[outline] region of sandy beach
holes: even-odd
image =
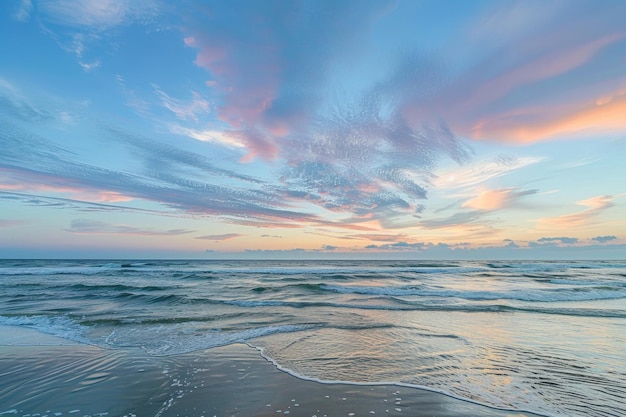
[[[76,343],[27,329],[10,326],[0,326],[0,415],[39,416],[267,416],[287,415],[294,416],[371,416],[378,415],[401,416],[532,416],[532,414],[497,410],[424,390],[388,385],[365,386],[346,384],[326,384],[300,379],[281,371],[263,358],[257,350],[243,344],[237,344],[175,356],[154,357],[137,350],[110,350]]]

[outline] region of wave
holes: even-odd
[[[130,291],[134,290],[147,291],[149,292],[154,291],[163,291],[168,290],[172,287],[160,286],[147,286],[119,284],[85,284],[82,283],[78,284],[73,284],[66,287],[67,288],[80,291],[94,291],[98,290],[115,291]]]
[[[88,266],[68,266],[66,267],[26,267],[0,268],[0,275],[11,276],[34,275],[93,275],[120,269],[107,266],[92,267]]]
[[[558,285],[584,286],[591,286],[622,287],[626,287],[626,282],[608,281],[596,281],[598,280],[591,281],[582,279],[578,280],[568,279],[555,278],[549,280],[550,283]]]
[[[506,299],[533,302],[587,301],[596,300],[605,300],[626,298],[626,291],[621,287],[606,286],[598,287],[585,287],[569,289],[550,289],[498,291],[445,290],[435,290],[425,289],[421,286],[389,287],[343,286],[322,284],[321,288],[327,291],[346,294],[354,294],[392,296],[418,296],[427,297],[458,298],[472,300],[495,300]]]
[[[0,316],[0,325],[24,327],[32,329],[70,341],[107,348],[140,347],[150,355],[159,356],[165,356],[181,354],[237,343],[244,343],[249,340],[279,333],[289,333],[314,329],[320,326],[307,324],[297,325],[290,324],[260,327],[236,331],[206,330],[187,331],[180,325],[206,322],[203,320],[177,321],[170,323],[157,322],[153,325],[149,325],[138,328],[131,326],[116,326],[106,338],[91,339],[87,336],[91,326],[85,325],[65,316]]]
[[[533,308],[512,306],[501,304],[447,305],[436,305],[425,303],[409,301],[393,297],[389,297],[395,304],[365,304],[351,303],[288,301],[268,300],[264,301],[244,300],[216,301],[225,304],[249,308],[282,307],[294,308],[298,309],[323,307],[328,308],[365,310],[400,311],[433,311],[478,313],[482,312],[497,313],[516,312],[587,317],[626,318],[626,310],[579,308],[553,308],[537,307]]]
[[[590,262],[584,261],[562,262],[550,261],[518,262],[511,262],[500,261],[496,262],[489,262],[484,265],[491,269],[509,269],[519,271],[546,272],[580,270],[603,269],[621,269],[626,268],[626,263],[607,261],[594,261]]]
[[[24,327],[36,330],[40,332],[72,341],[84,344],[94,344],[84,336],[87,327],[73,320],[66,316],[52,316],[36,315],[34,316],[0,316],[0,325]]]
[[[329,267],[317,266],[287,267],[283,266],[275,267],[209,267],[201,265],[192,265],[185,267],[178,266],[174,267],[170,266],[155,267],[150,265],[109,263],[104,265],[86,266],[50,266],[28,267],[0,267],[0,275],[8,276],[49,275],[92,275],[112,273],[154,273],[187,274],[184,278],[193,279],[208,279],[215,275],[221,276],[234,274],[241,275],[323,275],[330,278],[339,279],[346,278],[350,279],[360,274],[364,277],[370,277],[374,274],[412,273],[421,274],[466,273],[484,271],[485,267],[472,267],[450,266],[437,267],[425,266],[402,266],[386,267],[373,265],[350,267]]]

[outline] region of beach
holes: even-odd
[[[243,344],[236,344],[174,357],[150,357],[137,350],[107,349],[76,343],[28,329],[0,325],[0,373],[0,415],[39,416],[248,416],[371,416],[378,415],[401,416],[535,416],[527,413],[501,411],[425,390],[391,385],[365,385],[322,383],[302,380],[279,370],[255,349]]]
[[[0,413],[32,417],[55,416],[275,416],[279,415],[316,416],[503,416],[538,415],[555,417],[626,416],[623,399],[626,395],[626,313],[624,309],[626,264],[622,262],[537,262],[281,261],[193,261],[5,260],[0,262]]]

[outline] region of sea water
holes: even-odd
[[[0,325],[23,326],[76,342],[116,349],[142,349],[148,357],[176,355],[242,342],[258,349],[261,354],[281,369],[299,377],[323,382],[388,383],[432,390],[498,408],[529,411],[549,416],[626,416],[626,262],[544,262],[278,261],[105,261],[0,260]]]

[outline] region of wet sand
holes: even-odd
[[[157,416],[161,417],[180,416],[308,416],[326,417],[355,416],[449,416],[530,417],[534,414],[496,410],[429,391],[390,385],[365,386],[348,384],[324,384],[300,379],[281,371],[261,357],[258,351],[243,344],[233,345],[176,356],[152,357],[138,349],[110,350],[74,343],[26,329],[0,325],[0,416],[52,417],[57,416]]]

